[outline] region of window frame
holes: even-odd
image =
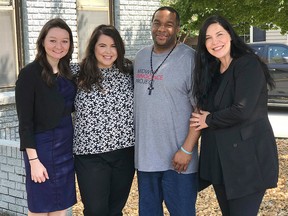
[[[2,4],[4,5],[0,5],[0,12],[3,11],[11,11],[12,23],[13,25],[11,34],[13,35],[13,40],[15,44],[15,46],[13,49],[14,55],[16,59],[15,60],[16,65],[15,66],[15,71],[12,73],[15,73],[15,82],[17,79],[17,77],[19,73],[19,69],[23,67],[24,63],[23,59],[23,39],[22,35],[21,12],[21,1],[14,0],[10,0],[8,5]],[[0,86],[0,92],[4,92],[6,91],[13,90],[15,87],[15,83],[13,84],[9,84],[7,83],[2,86]],[[13,71],[9,71],[9,73],[12,72]]]
[[[103,6],[97,5],[97,1],[96,0],[96,4],[92,5],[88,4],[81,4],[81,0],[77,0],[76,2],[77,14],[77,25],[78,43],[87,43],[90,35],[86,37],[82,37],[81,28],[83,27],[81,24],[81,15],[79,14],[84,14],[86,10],[87,12],[100,11],[107,12],[107,17],[108,21],[107,24],[114,25],[115,25],[114,14],[114,1],[112,0],[108,0],[108,6]],[[78,44],[78,60],[81,61],[85,54],[85,49],[86,45],[80,44]]]

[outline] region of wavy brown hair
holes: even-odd
[[[98,61],[95,56],[95,46],[101,35],[106,35],[112,38],[115,44],[118,56],[114,63],[116,67],[121,72],[127,74],[132,74],[132,69],[130,60],[124,58],[125,53],[125,49],[123,41],[118,31],[114,26],[110,25],[100,25],[95,28],[91,36],[86,49],[85,56],[80,65],[80,71],[78,79],[78,87],[87,91],[89,91],[92,89],[92,85],[95,84],[97,89],[102,90],[103,88],[102,86],[103,76],[100,70],[97,65],[98,65]]]
[[[59,28],[63,29],[67,31],[69,35],[70,45],[68,52],[64,57],[60,59],[58,64],[59,72],[58,70],[59,75],[60,75],[69,79],[73,78],[72,77],[69,64],[72,58],[72,54],[74,49],[73,42],[73,37],[72,32],[70,28],[66,23],[65,21],[60,18],[55,18],[50,20],[43,26],[36,43],[37,53],[35,58],[36,62],[37,60],[43,68],[42,74],[41,74],[43,79],[47,84],[48,86],[52,86],[54,83],[53,74],[53,70],[47,59],[45,48],[43,45],[46,37],[50,29],[55,28]]]

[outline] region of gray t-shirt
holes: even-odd
[[[134,110],[136,138],[135,149],[135,165],[138,170],[148,172],[173,170],[172,161],[174,155],[183,144],[189,131],[189,119],[193,109],[192,91],[192,72],[194,68],[194,50],[183,43],[179,43],[154,76],[154,88],[150,96],[148,89],[151,76],[150,58],[152,46],[146,47],[140,50],[135,57],[134,68]],[[192,159],[189,165],[186,173],[192,173],[197,172],[198,166],[198,146],[194,147]],[[165,53],[157,54],[152,54],[154,72],[165,58],[169,52]]]

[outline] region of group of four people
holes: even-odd
[[[212,184],[223,215],[232,216],[256,216],[266,189],[276,187],[278,176],[278,160],[276,144],[267,113],[267,84],[272,88],[274,84],[267,67],[241,39],[235,32],[230,24],[221,16],[210,16],[203,24],[199,33],[197,51],[177,40],[177,35],[180,29],[180,17],[176,10],[170,7],[161,7],[154,12],[151,25],[153,44],[140,50],[137,54],[133,63],[124,57],[125,51],[124,44],[118,31],[111,25],[101,25],[95,28],[89,40],[84,59],[78,64],[70,64],[73,50],[73,39],[71,30],[62,19],[56,18],[47,22],[41,30],[37,43],[37,54],[35,60],[22,69],[16,83],[16,104],[19,121],[20,147],[23,152],[26,171],[26,184],[29,215],[63,216],[67,209],[76,203],[74,165],[76,172],[85,216],[120,216],[129,195],[135,168],[137,172],[139,197],[139,216],[162,216],[164,201],[171,216],[192,216],[196,214],[195,205],[198,191]],[[200,157],[198,166],[198,140],[201,135]]]

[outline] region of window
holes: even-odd
[[[274,45],[276,46],[270,46],[269,48],[268,57],[269,63],[287,63],[288,53],[288,48],[283,46],[278,46]]]
[[[78,59],[80,60],[84,57],[84,53],[89,39],[95,27],[101,24],[112,24],[112,1],[110,0],[77,0],[77,17],[78,44],[79,50]]]
[[[1,49],[0,50],[0,89],[3,90],[3,89],[15,86],[15,83],[19,66],[18,63],[17,37],[16,26],[16,16],[17,12],[15,9],[15,0],[0,0],[0,30],[1,34],[0,41],[0,45]]]
[[[255,46],[254,48],[255,54],[262,56],[263,56],[264,48],[264,46]]]
[[[252,47],[256,55],[257,54],[266,64],[267,62],[267,57],[265,55],[265,51],[264,53],[265,49],[265,46],[263,45],[253,45]]]

